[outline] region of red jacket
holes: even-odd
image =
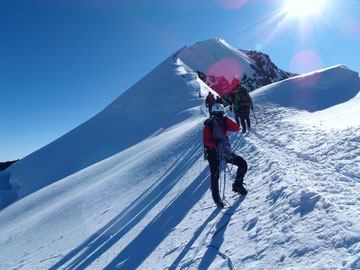
[[[214,134],[214,132],[212,132],[207,124],[205,124],[203,132],[203,142],[205,146],[212,147],[216,148],[216,138]],[[239,131],[240,128],[238,124],[237,124],[229,118],[226,118],[226,129],[225,131],[224,125],[224,121],[218,121],[218,124],[221,129],[223,132],[226,138],[228,138],[226,131]]]

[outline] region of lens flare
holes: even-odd
[[[248,0],[218,0],[218,3],[222,8],[230,10],[233,10],[241,8],[247,1]]]
[[[237,78],[242,79],[243,71],[239,64],[233,59],[227,58],[228,59],[223,59],[219,61],[213,65],[209,68],[206,74],[210,83],[210,87],[214,90],[221,96],[227,95],[232,89],[232,85]]]
[[[308,21],[303,21],[302,23],[298,25],[298,33],[300,37],[301,35],[302,40],[308,40],[314,33],[314,24]]]
[[[351,40],[358,41],[360,41],[360,21],[352,18],[346,18],[343,22],[341,28],[342,26],[342,32],[345,36]]]
[[[290,69],[292,72],[301,73],[307,73],[313,71],[318,70],[323,68],[323,64],[321,59],[320,57],[315,51],[311,50],[305,50],[297,53],[292,59],[290,65]]]
[[[207,75],[223,76],[229,81],[231,81],[235,75],[239,75],[242,74],[242,69],[238,63],[233,59],[229,58],[225,59],[223,59],[217,62],[212,66],[208,69]]]

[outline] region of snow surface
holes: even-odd
[[[250,194],[239,198],[231,192],[231,178],[236,169],[230,167],[232,173],[226,173],[225,199],[231,206],[221,211],[213,203],[209,189],[210,182],[208,164],[203,160],[202,143],[202,131],[206,113],[203,99],[198,98],[199,91],[205,96],[209,89],[183,59],[187,51],[181,50],[165,61],[95,117],[49,145],[32,154],[0,174],[0,194],[4,205],[11,204],[0,211],[0,269],[280,269],[360,269],[360,134],[359,99],[360,81],[359,74],[342,66],[337,66],[292,78],[260,88],[252,93],[257,122],[252,114],[253,132],[246,134],[232,133],[231,140],[234,151],[246,159],[250,168],[245,179]],[[213,43],[213,55],[229,54],[227,46],[216,46],[222,40],[206,41],[206,47]]]

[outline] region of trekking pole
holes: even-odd
[[[255,114],[254,109],[252,109],[254,117],[256,121],[256,124],[258,124],[258,122]]]

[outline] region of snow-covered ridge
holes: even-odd
[[[177,59],[170,57],[151,72],[117,99],[101,112],[94,117],[55,141],[24,158],[0,174],[0,185],[7,189],[0,192],[1,199],[0,209],[12,202],[63,178],[122,151],[140,142],[145,139],[187,119],[194,113],[190,109],[203,103],[198,97],[201,87],[206,87],[193,72]]]

